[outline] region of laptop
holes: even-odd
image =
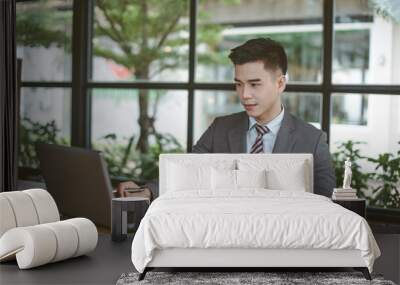
[[[106,164],[99,152],[82,148],[41,143],[36,145],[37,152],[40,163],[40,167],[46,184],[47,190],[53,197],[63,218],[84,217],[89,219],[97,225],[110,228],[111,222],[111,212],[112,188]]]

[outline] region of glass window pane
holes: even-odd
[[[383,170],[383,165],[376,170],[378,163],[367,159],[377,159],[387,153],[388,160],[399,160],[400,154],[400,96],[392,95],[358,94],[333,94],[332,98],[331,131],[330,148],[333,155],[337,177],[337,185],[341,187],[343,180],[343,169],[344,161],[347,157],[351,158],[353,164],[352,168],[353,174],[352,187],[358,190],[359,196],[367,198],[367,202],[373,206],[395,208],[400,208],[400,193],[398,172],[400,167],[399,162],[385,165],[387,171]],[[387,175],[397,180],[397,184],[376,175]],[[373,189],[385,185],[387,189],[375,191]],[[390,169],[394,170],[394,175],[390,173]],[[386,164],[384,158],[381,163]],[[388,182],[383,185],[383,181]]]
[[[320,129],[321,129],[321,101],[322,95],[319,93],[312,93],[290,92],[285,92],[282,97],[282,101],[287,111],[299,118],[307,122]]]
[[[17,56],[22,59],[22,81],[71,81],[71,53],[73,4],[72,0],[51,1],[47,0],[41,1],[17,1],[16,8],[16,28]]]
[[[354,125],[363,126],[367,125],[368,119],[367,115],[368,109],[368,105],[369,101],[367,96],[360,94],[342,95],[344,94],[334,94],[331,101],[332,103],[332,116],[331,121],[333,124],[344,125]]]
[[[333,70],[332,79],[334,83],[343,84],[400,84],[400,73],[396,71],[400,63],[400,53],[398,52],[400,45],[400,14],[395,12],[396,1],[341,0],[335,0],[335,10],[336,14],[334,28],[333,64],[332,65]]]
[[[189,0],[141,1],[122,1],[94,0],[94,9],[92,51],[92,70],[91,79],[98,81],[130,81],[134,80],[171,81],[188,81],[188,41],[189,37],[188,18]]]
[[[187,91],[157,90],[101,89],[92,89],[92,130],[91,134],[92,144],[94,148],[102,151],[108,165],[109,171],[112,176],[121,176],[144,180],[154,179],[158,178],[158,157],[159,153],[178,152],[186,151],[187,131]]]
[[[19,138],[20,142],[19,166],[35,168],[39,167],[35,149],[35,143],[40,142],[53,143],[57,144],[70,145],[71,131],[71,90],[64,88],[21,88],[20,119],[20,131]]]
[[[242,1],[219,1],[200,1],[197,28],[197,60],[196,81],[232,81],[233,75],[233,69],[228,56],[230,49],[243,43],[248,39],[260,37],[269,37],[282,43],[288,56],[288,81],[293,82],[321,82],[322,74],[322,0],[286,0],[282,1],[268,0]]]
[[[227,115],[232,113],[245,111],[235,91],[197,91],[195,95],[194,128],[194,142],[196,142],[216,117]],[[288,112],[310,123],[320,129],[320,115],[321,95],[317,93],[303,93],[285,92],[282,96],[282,102]]]
[[[227,115],[233,113],[240,112],[244,110],[237,95],[235,91],[196,91],[195,95],[194,126],[194,143],[196,143],[199,138],[213,121],[216,117],[221,116]]]

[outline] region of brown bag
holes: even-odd
[[[124,192],[126,196],[124,197],[141,197],[148,198],[150,202],[152,199],[152,193],[149,188],[144,188],[142,191],[138,192],[128,192],[126,191]]]
[[[127,181],[127,182],[120,182],[116,190],[116,195],[119,197],[139,197],[148,198],[151,203],[153,196],[151,190],[147,187],[139,187],[138,185],[131,181]],[[142,188],[138,191],[129,191],[129,188]]]

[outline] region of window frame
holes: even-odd
[[[189,0],[189,51],[188,82],[154,82],[150,81],[120,82],[111,82],[91,81],[89,73],[91,69],[91,51],[93,12],[94,0],[83,1],[73,0],[72,52],[72,80],[67,82],[21,81],[21,87],[67,87],[72,89],[71,120],[71,145],[86,148],[91,148],[91,90],[95,88],[138,89],[165,89],[186,90],[188,95],[187,134],[187,142],[186,149],[190,151],[193,145],[194,106],[195,102],[194,98],[196,90],[210,90],[231,91],[235,90],[234,83],[206,83],[196,82],[195,70],[196,66],[196,43],[198,0]],[[334,0],[322,0],[323,4],[323,39],[322,83],[288,83],[285,91],[292,92],[305,92],[318,93],[322,96],[320,114],[322,130],[327,134],[329,145],[331,112],[331,98],[333,93],[366,94],[400,95],[400,85],[340,84],[332,84],[332,74],[334,23],[335,18],[334,9]],[[400,215],[393,217],[400,221]]]

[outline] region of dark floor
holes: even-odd
[[[131,272],[135,270],[130,259],[132,236],[123,242],[112,242],[109,234],[100,234],[98,244],[96,250],[86,256],[83,256],[27,270],[19,270],[16,261],[0,264],[0,285],[17,284],[115,284],[122,273]],[[385,279],[394,281],[397,284],[400,278],[399,272],[400,244],[400,235],[387,235],[377,234],[375,236],[383,255],[375,261],[374,273],[383,274]],[[322,269],[321,271],[348,271],[341,268]],[[319,270],[310,268],[304,271]]]
[[[37,268],[26,270],[19,270],[16,262],[0,263],[0,285],[17,284],[115,284],[121,274],[127,272],[131,272],[135,270],[130,259],[132,236],[125,241],[120,243],[112,242],[110,234],[100,234],[98,245],[95,251],[85,256],[80,257],[42,266]],[[387,228],[373,227],[374,234],[383,255],[375,261],[374,273],[384,274],[385,279],[391,280],[400,285],[400,236],[399,228],[392,228],[389,232]],[[25,189],[35,187],[39,187],[44,188],[42,184],[34,185],[30,182],[19,181],[19,189]],[[99,230],[99,232],[108,232],[104,231]]]
[[[97,249],[86,256],[83,256],[26,270],[19,270],[16,261],[4,263],[0,264],[0,285],[17,284],[115,284],[122,273],[135,271],[130,258],[132,237],[121,243],[112,242],[110,235],[100,234]]]

